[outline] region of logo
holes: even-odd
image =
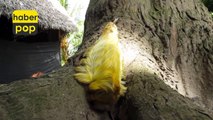
[[[15,10],[12,15],[13,31],[14,34],[17,35],[33,35],[37,34],[38,30],[38,14],[36,10]]]

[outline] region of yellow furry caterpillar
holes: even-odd
[[[120,96],[123,96],[125,93],[127,88],[123,85],[124,83],[125,82],[121,81],[123,69],[123,63],[121,52],[119,45],[118,32],[116,25],[112,22],[108,22],[104,28],[99,38],[92,47],[87,50],[85,54],[85,58],[80,61],[80,65],[75,68],[76,74],[75,72],[74,77],[81,83],[86,84],[88,89],[87,93],[88,97],[87,97],[89,102],[90,102],[95,109],[102,110],[110,109],[110,107],[116,103]]]

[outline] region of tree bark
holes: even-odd
[[[213,41],[212,20],[207,10],[199,0],[165,0],[91,0],[87,11],[84,36],[84,40],[77,54],[71,60],[75,66],[77,64],[82,53],[98,39],[102,28],[106,22],[111,21],[115,18],[119,18],[117,25],[119,30],[119,37],[123,52],[124,57],[126,78],[128,90],[126,96],[120,99],[113,114],[114,119],[126,120],[128,119],[137,120],[213,120],[213,116],[211,110],[213,107],[212,96],[213,78]],[[48,120],[67,120],[74,119],[79,120],[83,119],[96,120],[109,120],[110,116],[105,112],[100,113],[91,110],[85,98],[85,93],[82,85],[78,84],[72,76],[74,72],[72,66],[67,66],[57,71],[38,79],[18,81],[10,84],[0,86],[0,120],[27,120],[31,119]]]
[[[112,1],[106,0],[100,0],[98,1],[92,0],[87,12],[85,37],[83,46],[87,45],[92,41],[97,38],[97,34],[100,27],[102,25],[107,21],[111,21],[115,18],[119,18],[119,21],[117,25],[119,29],[121,43],[123,47],[124,55],[126,62],[126,67],[132,63],[133,59],[137,57],[137,60],[143,62],[142,65],[157,74],[160,79],[183,95],[192,98],[199,99],[204,102],[207,106],[211,106],[211,110],[213,107],[213,94],[211,94],[213,86],[213,46],[212,30],[213,26],[211,16],[200,0],[179,0],[169,1],[159,0],[151,1],[147,0],[143,1],[139,0],[116,0]],[[129,67],[128,66],[127,75],[129,71]]]
[[[170,99],[171,95],[161,96],[163,93],[155,87],[151,86],[149,93],[146,94],[142,92],[147,90],[146,86],[141,81],[137,89],[132,86],[136,80],[145,81],[143,80],[151,81],[152,78],[160,82],[162,81],[184,96],[189,98],[199,105],[211,110],[213,109],[213,88],[213,48],[213,34],[212,27],[213,29],[212,19],[207,9],[200,0],[175,0],[171,1],[157,0],[144,0],[146,1],[138,0],[91,0],[87,12],[84,39],[81,49],[84,49],[93,44],[95,39],[97,40],[102,28],[106,22],[111,21],[116,18],[119,18],[117,25],[119,30],[119,38],[123,51],[126,71],[128,84],[128,92],[125,98],[133,98],[136,96],[141,96],[130,103],[135,103],[146,100],[150,105],[150,111],[154,110],[151,105],[152,102],[147,97],[150,93],[154,100],[159,95],[169,101],[174,103],[173,105],[177,103],[177,107],[186,106],[177,101],[181,99],[177,96],[176,98]],[[142,109],[142,103],[140,102],[134,107]],[[142,110],[141,114],[149,115],[146,110]],[[164,119],[164,117],[159,117],[160,115],[153,118],[156,119]],[[183,109],[174,108],[176,112]],[[163,114],[157,110],[156,110],[156,114]],[[189,112],[184,111],[182,116],[185,112],[187,117]],[[145,86],[145,88],[140,88],[139,86]],[[192,114],[191,118],[195,120],[192,116],[197,116]],[[159,103],[163,102],[160,98]],[[180,117],[176,119],[184,119]],[[149,119],[152,118],[150,114]],[[136,94],[142,94],[140,95],[134,95]],[[145,118],[139,117],[140,119]],[[165,107],[167,102],[165,102]],[[158,106],[157,108],[162,108]]]

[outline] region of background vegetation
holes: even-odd
[[[211,13],[211,14],[213,18],[213,0],[202,0],[202,1]]]
[[[68,57],[71,57],[77,51],[78,47],[81,43],[83,38],[84,26],[84,22],[87,6],[88,8],[89,0],[59,0],[59,1],[61,4],[67,11],[71,18],[73,18],[74,21],[78,29],[78,31],[73,33],[69,33],[67,36],[68,48]],[[65,65],[63,64],[67,62],[62,59],[62,65]]]

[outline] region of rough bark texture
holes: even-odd
[[[102,27],[106,22],[111,21],[115,18],[119,18],[118,24],[119,36],[124,55],[125,69],[128,91],[125,97],[120,100],[114,114],[116,119],[124,120],[128,119],[133,120],[213,120],[213,116],[210,112],[213,107],[212,102],[213,96],[212,92],[213,82],[213,48],[213,40],[212,21],[206,9],[199,0],[105,0],[91,0],[86,16],[85,31],[83,43],[78,52],[79,55],[87,48],[92,45],[99,36]],[[0,85],[0,120],[32,120],[36,119],[43,120],[68,120],[72,119],[77,120],[85,119],[94,120],[109,120],[110,118],[106,112],[98,113],[91,110],[85,98],[85,93],[83,87],[74,80],[72,76],[74,67],[71,66],[62,68],[62,69],[51,74],[38,79],[20,81],[5,85]],[[78,56],[73,57],[74,65],[78,62]]]
[[[207,10],[200,0],[155,0],[112,0],[114,1],[106,0],[91,0],[87,13],[86,28],[83,47],[92,41],[97,38],[99,29],[105,22],[114,20],[112,18],[120,18],[117,25],[119,29],[121,43],[123,48],[125,64],[127,75],[131,73],[139,65],[143,64],[137,71],[148,71],[156,75],[168,85],[183,95],[200,101],[204,103],[206,107],[213,108],[213,63],[213,22]],[[135,66],[132,66],[133,63],[139,63]]]
[[[125,68],[128,82],[133,83],[138,80],[149,80],[149,77],[156,76],[158,80],[161,80],[175,90],[182,94],[183,96],[188,97],[196,103],[210,110],[213,110],[213,78],[213,30],[213,22],[207,10],[200,0],[172,0],[174,1],[166,0],[127,0],[91,0],[87,13],[85,28],[84,41],[81,47],[81,51],[91,45],[98,37],[102,26],[104,26],[105,22],[111,21],[116,18],[119,18],[117,25],[119,29],[119,36],[123,50],[125,64]],[[138,88],[144,86],[143,82],[140,82],[137,90],[133,91],[135,88],[128,84],[129,90],[127,94],[127,98],[133,98],[140,95],[135,95],[141,93],[146,101],[146,95],[152,94],[154,100],[154,97],[159,95],[174,104],[182,106],[179,102],[180,98],[178,97],[170,99],[172,95],[162,96],[161,91],[151,93],[157,89],[150,89],[148,94],[143,93],[148,88]],[[145,102],[142,97],[130,102],[134,103],[133,104],[139,101]],[[161,112],[152,106],[150,105],[150,111],[154,109],[156,110],[156,114]],[[170,119],[160,116],[154,118],[156,119]],[[187,117],[183,118],[179,113],[178,119],[187,119]],[[188,115],[189,112],[187,112],[182,109],[183,114]],[[138,77],[131,77],[138,73]],[[195,120],[193,113],[191,118]],[[139,119],[146,119],[143,116]],[[170,103],[169,107],[174,107]],[[144,106],[137,104],[136,107],[140,106]],[[180,109],[175,108],[176,112]],[[166,101],[164,106],[168,105]],[[144,113],[145,109],[140,113]],[[169,118],[172,119],[172,114]]]
[[[85,120],[83,119],[97,120],[101,118],[107,118],[109,114],[103,113],[96,113],[90,109],[85,98],[85,93],[83,87],[76,82],[72,77],[73,71],[72,67],[64,67],[64,68],[38,79],[31,79],[19,81],[6,85],[0,85],[0,120]]]

